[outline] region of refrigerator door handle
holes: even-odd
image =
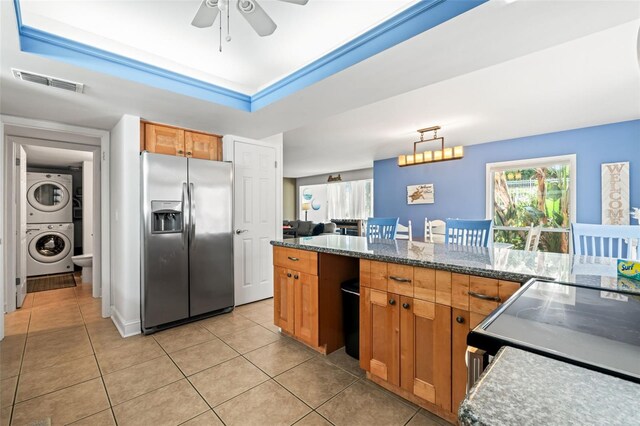
[[[183,224],[182,233],[182,243],[183,249],[186,247],[188,235],[188,222],[186,212],[188,211],[185,204],[188,198],[187,191],[187,186],[186,182],[183,182],[182,195],[182,226]]]
[[[190,214],[190,247],[194,247],[196,224],[195,218],[195,207],[196,209],[194,190],[194,184],[189,182]]]

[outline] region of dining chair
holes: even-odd
[[[445,244],[451,244],[487,247],[491,233],[492,220],[474,220],[448,219],[446,221]]]
[[[402,239],[411,241],[413,240],[412,235],[412,224],[411,220],[408,220],[407,225],[408,226],[405,226],[400,223],[398,223],[396,230],[396,239]]]
[[[525,244],[524,251],[538,251],[539,242],[542,230],[542,226],[535,226],[532,224],[529,229],[527,235],[527,239]]]
[[[640,259],[640,226],[632,225],[608,225],[590,224],[572,223],[571,228],[574,254],[579,255],[619,258],[625,258],[633,260]]]
[[[366,238],[389,239],[395,239],[399,218],[374,218],[370,217],[367,221],[366,230]]]
[[[444,244],[445,240],[446,224],[443,220],[434,220],[430,221],[425,217],[425,224],[424,241],[427,242]]]

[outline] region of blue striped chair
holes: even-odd
[[[368,218],[366,228],[366,237],[369,239],[373,238],[380,239],[396,239],[396,232],[399,220],[396,216],[395,218]]]
[[[634,225],[607,225],[591,224],[571,223],[572,230],[573,250],[575,255],[581,255],[620,258],[624,258],[635,260],[640,258],[640,226]]]
[[[487,247],[491,233],[492,220],[474,220],[446,219],[445,243],[448,244]]]

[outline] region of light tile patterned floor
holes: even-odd
[[[272,322],[273,303],[271,299],[236,308],[234,312],[147,336],[121,338],[111,320],[100,318],[100,301],[92,298],[90,286],[82,285],[77,287],[29,294],[23,308],[5,316],[5,339],[0,344],[0,426],[9,425],[48,424],[123,425],[331,425],[443,425],[447,424],[366,380],[356,361],[341,350],[325,357],[278,333]]]

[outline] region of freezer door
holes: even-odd
[[[190,315],[194,316],[234,306],[232,224],[232,169],[230,163],[189,158],[188,162],[191,223],[189,240],[190,250]]]
[[[145,152],[141,155],[142,187],[141,197],[142,201],[142,267],[141,314],[143,331],[157,326],[189,317],[188,236],[188,224],[186,220],[188,209],[187,184],[187,158]]]

